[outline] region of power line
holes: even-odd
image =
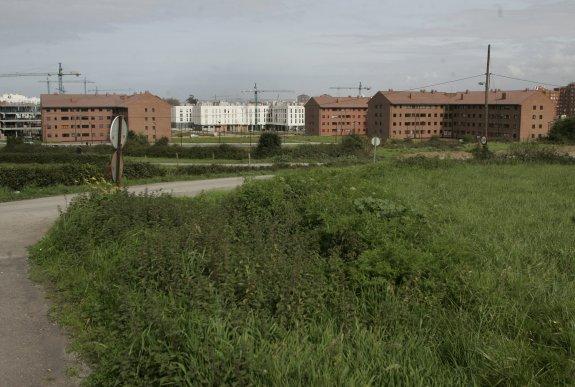
[[[406,91],[411,91],[420,90],[432,87],[448,84],[462,81],[476,78],[485,76],[485,74],[481,74],[477,75],[461,78],[448,81],[439,83],[422,86],[405,90]]]
[[[493,74],[493,72],[491,75],[503,78],[505,78],[520,81],[537,84],[548,86],[558,87],[562,87],[562,85],[560,85],[548,83],[537,81],[530,80],[518,78],[513,77],[504,75],[497,74]]]

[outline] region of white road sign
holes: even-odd
[[[381,143],[381,141],[379,137],[373,137],[371,140],[371,144],[376,147],[380,145]]]
[[[112,122],[110,129],[110,140],[114,148],[117,148],[118,142],[118,136],[120,132],[120,126],[121,128],[121,133],[120,144],[122,148],[126,144],[129,129],[124,117],[120,116],[116,116]]]

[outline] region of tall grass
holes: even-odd
[[[94,195],[76,201],[31,255],[34,277],[52,284],[60,321],[73,329],[75,347],[94,368],[87,384],[185,385],[254,384],[306,385],[488,385],[575,384],[575,238],[574,169],[566,165],[532,164],[526,165],[504,164],[485,165],[441,162],[431,168],[418,164],[393,164],[291,173],[268,182],[252,182],[231,194],[205,195],[192,200],[122,194]]]

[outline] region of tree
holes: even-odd
[[[556,121],[553,125],[550,131],[549,136],[549,140],[556,142],[575,142],[575,117],[571,117]]]
[[[179,99],[170,97],[171,98],[164,98],[164,101],[168,103],[173,106],[180,106],[181,104],[180,100]]]
[[[364,149],[365,147],[365,140],[360,136],[356,134],[352,134],[347,136],[343,137],[342,142],[342,148],[347,151],[351,152],[356,151],[360,151]]]
[[[198,99],[193,95],[189,95],[189,96],[186,100],[186,102],[190,105],[196,105],[198,103]]]
[[[281,137],[275,132],[263,132],[260,136],[255,152],[259,156],[270,156],[279,153],[281,149]]]
[[[138,134],[131,130],[129,130],[128,133],[127,143],[128,145],[132,144],[136,145],[149,145],[147,136],[142,134]]]

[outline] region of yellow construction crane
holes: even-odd
[[[41,73],[43,72],[33,73],[34,72],[29,73],[19,72],[3,74],[0,74],[0,77],[29,77],[27,76],[33,77],[37,76],[42,77],[46,77],[48,78],[54,76],[58,76],[58,90],[60,94],[65,93],[63,83],[63,76],[74,76],[78,77],[82,74],[76,71],[64,72],[61,63],[59,63],[58,71],[53,73],[49,72]]]

